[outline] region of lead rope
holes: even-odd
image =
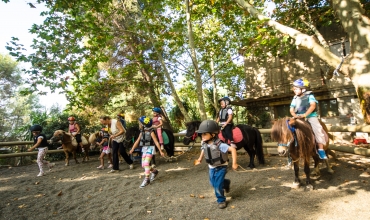
[[[184,151],[180,154],[176,156],[167,157],[169,156],[164,156],[164,158],[169,160],[174,159],[176,159],[186,153],[190,151],[193,147],[195,143],[195,140],[194,140],[192,145],[185,151]]]

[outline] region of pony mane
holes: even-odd
[[[288,127],[287,120],[295,120],[294,126],[297,140],[298,144],[298,156],[309,162],[311,156],[313,155],[315,147],[315,140],[313,132],[310,124],[303,120],[296,119],[292,119],[288,117],[284,117],[286,118],[278,119],[274,124],[271,134],[272,139],[280,143],[286,143],[291,140],[290,147],[293,148],[295,147],[295,141],[292,133]]]

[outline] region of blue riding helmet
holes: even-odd
[[[218,103],[222,102],[220,101],[225,101],[225,104],[228,105],[232,102],[231,101],[229,97],[226,96],[218,100]]]
[[[162,114],[162,112],[161,108],[157,107],[155,107],[151,110],[154,112],[159,113],[157,114]]]
[[[308,80],[304,79],[298,79],[293,82],[293,86],[296,87],[303,89],[306,89],[310,87],[310,84]]]
[[[148,127],[148,128],[152,126],[152,119],[148,117],[144,116],[141,116],[139,119],[139,121],[143,126]]]

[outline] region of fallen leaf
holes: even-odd
[[[61,196],[63,194],[61,190],[57,195],[57,196]]]
[[[190,194],[190,197],[195,197],[195,195],[194,194]]]
[[[12,199],[15,201],[19,199],[17,198]]]
[[[39,194],[34,196],[36,197],[36,198],[45,196],[45,194]]]
[[[99,191],[102,191],[104,189],[100,188]]]
[[[57,212],[53,212],[54,215],[59,213]]]
[[[200,195],[198,196],[200,199],[204,199],[205,198],[204,195]]]
[[[234,207],[236,206],[231,206],[232,209],[236,208]]]
[[[37,185],[41,182],[35,182],[35,185]]]
[[[23,208],[28,207],[24,204],[23,204],[19,206],[17,207],[19,208]]]
[[[149,214],[153,212],[149,210],[146,212],[149,213]]]

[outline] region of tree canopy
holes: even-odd
[[[36,35],[32,47],[36,52],[30,55],[23,55],[22,50],[23,46],[15,36],[7,47],[11,55],[19,61],[32,63],[32,68],[24,71],[28,74],[27,83],[31,86],[23,93],[38,93],[37,85],[48,86],[52,91],[62,89],[73,106],[82,109],[88,107],[100,109],[135,111],[142,113],[149,112],[152,106],[177,106],[178,112],[185,121],[198,117],[203,119],[214,112],[217,107],[217,97],[225,95],[238,99],[244,88],[245,78],[242,60],[243,56],[264,57],[268,54],[279,55],[286,53],[291,47],[298,47],[318,56],[332,68],[336,69],[343,59],[328,51],[327,43],[318,30],[319,27],[335,23],[342,26],[347,33],[351,44],[351,55],[347,56],[338,72],[352,79],[366,117],[370,123],[370,113],[367,109],[370,77],[369,68],[370,55],[369,46],[369,5],[366,0],[298,1],[273,1],[211,0],[180,1],[161,0],[143,1],[139,0],[119,1],[92,0],[66,1],[58,0],[54,1],[38,0],[38,3],[45,4],[49,11],[41,13],[45,18],[43,24],[34,24],[29,31]],[[274,4],[275,10],[266,11],[267,4]],[[218,88],[224,88],[227,94],[221,94]],[[197,104],[183,106],[188,101]],[[180,88],[188,93],[181,93]],[[173,102],[168,103],[168,96]]]

